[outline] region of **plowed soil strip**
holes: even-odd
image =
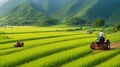
[[[113,43],[111,46],[112,49],[119,48],[120,46],[120,42],[116,42],[118,43]]]

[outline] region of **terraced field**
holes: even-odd
[[[25,27],[20,26],[22,27],[4,28],[0,28],[1,33],[0,34],[0,67],[112,67],[119,67],[120,65],[120,64],[116,62],[119,62],[120,53],[120,49],[118,48],[106,51],[98,50],[95,51],[90,49],[89,44],[93,41],[95,41],[97,35],[95,34],[97,33],[91,34],[86,34],[85,31],[55,31],[58,30],[65,30],[69,28],[49,28],[37,27],[23,26]],[[119,37],[120,32],[115,33],[111,34],[106,34],[106,38],[109,38],[111,42],[111,43],[118,42],[120,41],[120,35]],[[17,41],[22,41],[25,43],[25,47],[15,48],[13,46],[16,42]]]

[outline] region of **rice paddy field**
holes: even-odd
[[[62,27],[64,28],[50,27],[40,27],[22,26],[12,26],[14,27],[10,27],[6,28],[2,27],[0,29],[0,67],[120,67],[120,61],[119,63],[120,57],[120,49],[119,47],[114,49],[108,50],[94,50],[90,49],[90,46],[91,42],[95,41],[97,36],[97,31],[92,34],[88,34],[87,35],[86,30],[72,31],[65,31],[70,28],[68,28]],[[105,34],[105,37],[111,41],[111,45],[113,43],[120,42],[120,32],[115,32],[117,33]],[[13,46],[16,42],[17,41],[21,41],[25,43],[24,47],[14,48]],[[71,28],[71,29],[75,29],[73,28]]]

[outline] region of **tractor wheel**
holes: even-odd
[[[24,47],[24,45],[23,43],[21,47]]]
[[[106,48],[109,49],[110,49],[110,42],[107,42],[106,44]]]
[[[104,44],[104,48],[105,50],[109,50],[110,48],[110,42],[109,41]]]
[[[94,45],[96,44],[93,42],[92,42],[90,46],[91,49],[95,49]]]

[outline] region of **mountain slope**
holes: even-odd
[[[108,24],[114,24],[118,22],[120,22],[120,4],[120,0],[10,0],[2,6],[0,8],[0,24],[4,25],[4,24],[21,25],[30,25],[39,23],[42,20],[46,18],[56,18],[60,20],[58,21],[63,21],[68,18],[75,17],[81,18],[82,19],[86,19],[87,21],[92,23],[95,19],[99,18],[103,18],[107,23]]]
[[[99,1],[97,0],[71,0],[71,2],[70,2],[61,9],[54,15],[58,17],[57,18],[63,19],[71,17],[78,17],[83,18],[83,15],[87,13],[86,12],[90,9],[91,9],[91,7],[95,4],[97,4],[95,3]]]
[[[119,14],[120,8],[119,9],[120,5],[120,0],[73,0],[67,4],[54,15],[61,19],[63,18],[76,17],[82,18],[88,20],[89,22],[93,22],[94,20],[98,18],[102,18],[107,22],[112,22],[113,25],[115,21],[116,22],[120,22],[120,19],[117,18],[120,18]]]
[[[29,3],[25,3],[21,4],[17,7],[12,10],[9,14],[4,17],[4,21],[5,19],[6,21],[5,20],[3,26],[4,24],[15,25],[22,25],[20,24],[25,25],[30,25],[35,23],[36,22],[40,22],[38,21],[44,18],[45,18],[47,17],[43,14],[45,13],[43,13],[38,10],[33,7],[35,6],[33,6]]]
[[[111,20],[113,17],[113,19],[117,18],[112,16],[116,13],[116,11],[120,9],[119,6],[120,8],[120,3],[119,5],[120,1],[120,0],[99,0],[95,3],[97,4],[95,4],[88,10],[87,11],[84,15],[83,17],[90,20],[91,21],[93,21],[97,18],[102,18],[106,20],[107,22],[111,22],[109,18],[111,17]],[[114,20],[115,23],[117,20]],[[120,19],[120,16],[119,17]]]
[[[27,2],[27,0],[18,0],[20,1],[16,0],[7,0],[9,1],[5,3],[5,4],[0,7],[0,17],[4,16],[5,15],[10,12],[21,3]]]
[[[112,22],[108,24],[112,25],[115,24],[120,23],[120,9],[119,9],[115,11],[114,11],[111,16],[107,19],[108,22]]]
[[[44,11],[47,15],[52,15],[53,14],[67,3],[71,0],[30,0],[33,5],[39,9]]]

